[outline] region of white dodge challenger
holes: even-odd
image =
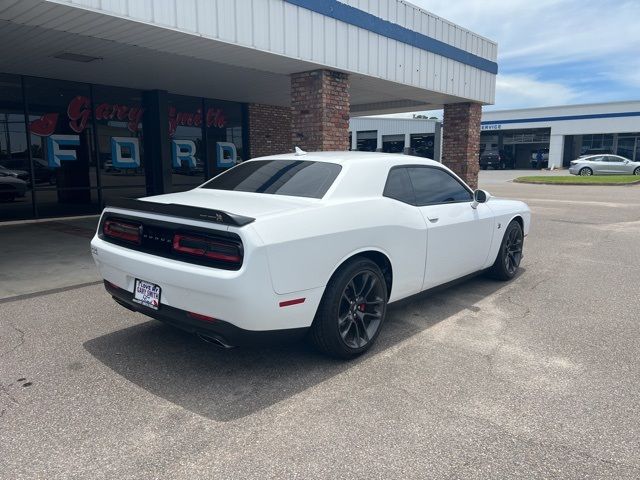
[[[350,358],[367,350],[382,330],[387,304],[477,272],[487,271],[500,280],[512,279],[518,270],[530,221],[530,210],[524,202],[491,197],[485,190],[473,191],[449,169],[435,161],[405,155],[358,152],[330,152],[312,153],[301,152],[260,158],[241,163],[191,191],[122,201],[106,206],[91,244],[93,256],[108,292],[122,306],[195,333],[209,341],[227,347],[308,334],[317,348],[335,357]]]

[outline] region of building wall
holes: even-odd
[[[374,130],[380,131],[382,135],[425,133],[435,134],[437,120],[405,118],[382,118],[360,117],[352,117],[349,122],[349,130],[355,132],[359,131]]]
[[[263,156],[279,154],[292,151],[291,116],[291,108],[270,105],[258,104],[248,104],[248,117],[249,157],[252,158]]]
[[[426,119],[401,118],[357,117],[352,117],[349,122],[349,130],[351,134],[351,150],[358,150],[358,139],[362,139],[365,132],[375,132],[377,149],[378,151],[382,151],[382,147],[384,140],[394,136],[400,136],[404,139],[405,149],[405,153],[413,154],[410,147],[412,135],[433,135],[434,139],[433,154],[428,156],[440,162],[441,154],[441,124],[438,120]]]
[[[479,165],[480,126],[482,107],[478,104],[470,103],[456,104],[446,105],[444,110],[443,131],[442,161],[467,183],[472,188],[477,188]]]
[[[349,145],[348,131],[349,127],[349,79],[347,74],[340,72],[325,70],[298,73],[291,76],[291,93],[292,135],[293,145],[309,151],[318,151],[349,150]]]

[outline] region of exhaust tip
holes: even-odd
[[[203,341],[207,343],[212,344],[218,347],[225,349],[231,349],[236,346],[228,344],[225,340],[218,336],[202,335],[204,334],[197,333],[197,336]]]

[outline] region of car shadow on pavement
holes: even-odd
[[[479,309],[474,304],[508,285],[481,277],[476,277],[445,289],[428,292],[390,306],[385,324],[376,344],[368,353],[352,361],[340,361],[329,358],[317,352],[305,341],[286,345],[260,348],[240,348],[225,350],[202,341],[195,336],[156,321],[150,321],[84,342],[85,349],[102,363],[123,377],[151,393],[197,414],[219,421],[229,421],[244,417],[312,387],[366,360],[456,314],[477,315]]]

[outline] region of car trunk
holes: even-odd
[[[197,188],[189,191],[143,198],[144,201],[166,204],[182,205],[207,209],[213,209],[224,212],[258,219],[263,217],[308,207],[317,203],[319,200],[299,197],[222,190],[204,189]]]

